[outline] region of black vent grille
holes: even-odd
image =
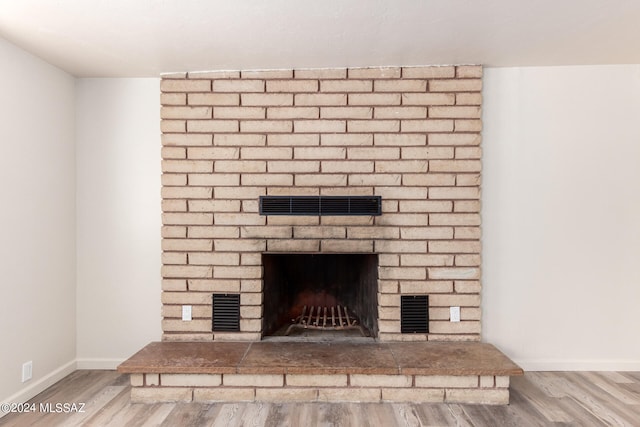
[[[381,196],[260,196],[259,201],[259,211],[261,215],[293,215],[326,216],[330,215],[337,216],[357,216],[355,215],[374,216],[381,215]]]
[[[212,330],[220,332],[236,332],[240,330],[240,294],[213,294]]]
[[[419,295],[407,296],[401,296],[401,333],[429,333],[428,300],[428,296],[424,295]]]

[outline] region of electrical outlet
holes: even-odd
[[[460,307],[458,306],[451,306],[450,309],[450,322],[460,322]]]
[[[192,319],[192,306],[190,305],[183,305],[182,308],[182,320],[185,321],[191,321]]]
[[[31,379],[32,377],[33,366],[33,362],[32,361],[28,361],[22,365],[22,382],[25,382]]]

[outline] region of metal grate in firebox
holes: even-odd
[[[215,332],[236,332],[240,330],[240,294],[212,294],[212,330]]]
[[[429,333],[428,301],[428,295],[403,295],[401,298],[401,333]]]
[[[352,216],[361,215],[365,216],[374,215],[374,216],[381,215],[381,196],[259,196],[259,209],[260,215],[292,215],[325,216],[329,215],[338,216]]]

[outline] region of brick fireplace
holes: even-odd
[[[163,341],[261,341],[269,328],[265,311],[270,305],[265,294],[265,258],[288,254],[347,254],[375,256],[376,276],[372,296],[375,318],[369,321],[372,335],[380,341],[480,341],[480,151],[482,70],[481,66],[453,66],[184,73],[164,76],[161,82],[162,123],[163,291]],[[381,196],[382,215],[260,215],[259,196]],[[239,326],[237,331],[212,331],[212,294],[239,295]],[[401,301],[402,296],[428,296],[428,333],[402,333]],[[192,306],[193,320],[181,320],[182,305]],[[450,307],[460,307],[461,322],[450,322]]]
[[[163,219],[162,342],[151,343],[117,368],[131,376],[133,402],[181,401],[276,401],[509,403],[509,376],[522,375],[522,370],[492,345],[481,342],[480,274],[481,66],[448,66],[184,73],[164,76],[161,82],[162,120],[162,197]],[[304,331],[334,323],[337,316],[340,328],[361,333],[362,341],[343,335],[319,338]],[[303,337],[283,337],[293,328],[292,319],[301,319]],[[181,318],[184,307],[192,309],[192,320]],[[459,322],[450,318],[459,309]]]

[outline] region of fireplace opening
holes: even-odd
[[[377,303],[377,277],[378,257],[374,254],[263,254],[262,258],[264,271],[264,287],[263,336],[308,336],[315,337],[350,336],[365,336],[376,337],[378,332],[377,321],[378,316]]]

